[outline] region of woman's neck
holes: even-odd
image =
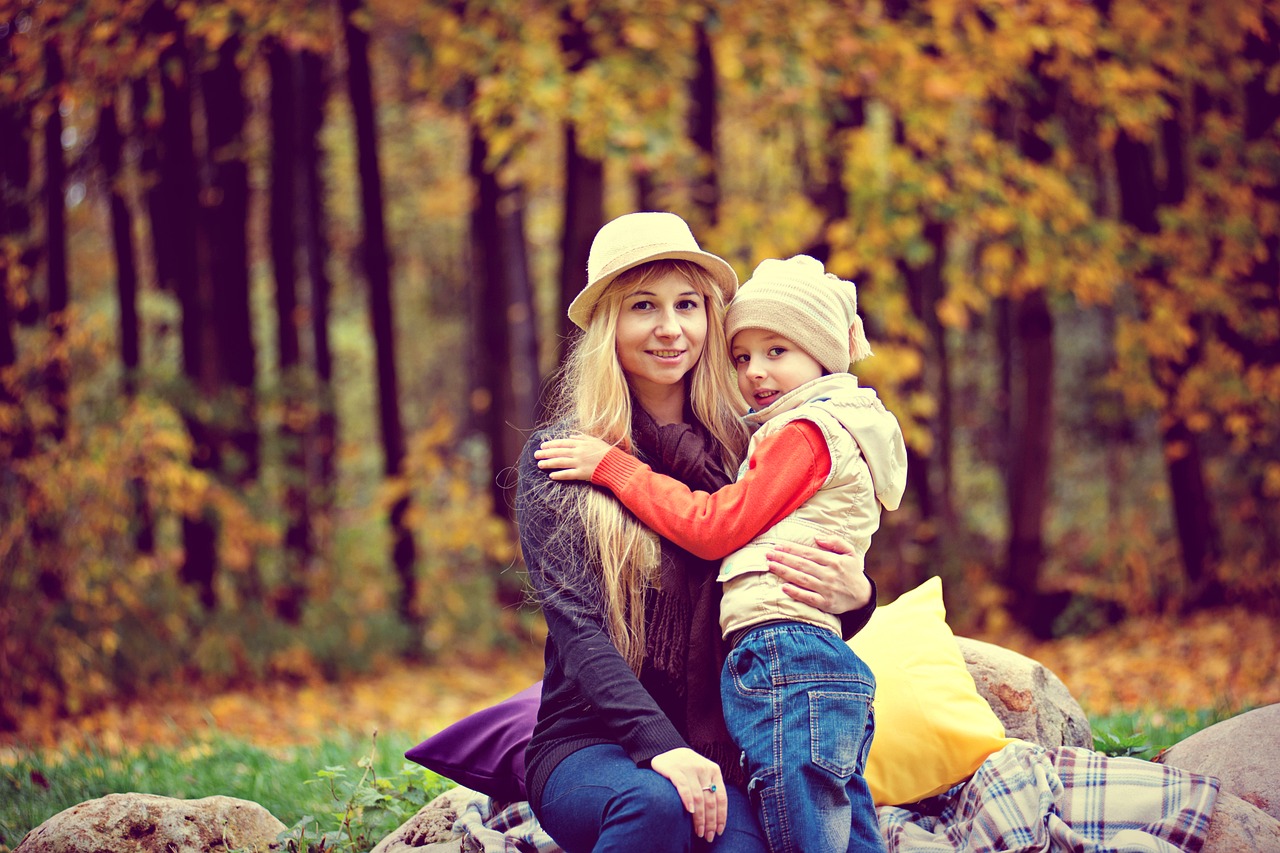
[[[658,427],[671,424],[684,422],[684,406],[685,400],[684,383],[680,382],[673,385],[640,387],[632,387],[636,401],[653,419]]]

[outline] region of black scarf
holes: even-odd
[[[646,654],[642,679],[675,700],[665,704],[672,721],[694,750],[719,764],[727,783],[741,785],[746,781],[738,760],[740,751],[728,734],[723,718],[719,688],[721,669],[728,650],[720,635],[718,621],[721,590],[716,578],[719,562],[699,559],[663,538],[658,581],[646,596]],[[632,435],[637,455],[657,472],[673,477],[695,490],[713,492],[732,481],[731,474],[724,469],[718,444],[686,406],[684,423],[660,426],[633,400]]]

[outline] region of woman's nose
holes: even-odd
[[[678,319],[673,313],[664,311],[660,313],[657,319],[654,332],[659,337],[667,338],[679,336],[681,327]]]

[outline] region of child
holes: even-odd
[[[860,388],[849,364],[871,354],[856,307],[856,287],[825,272],[820,261],[804,255],[762,262],[728,307],[726,326],[740,391],[752,409],[746,419],[757,427],[738,481],[714,493],[694,492],[596,438],[578,437],[545,441],[536,456],[554,479],[585,479],[610,489],[646,526],[702,558],[724,558],[718,577],[724,585],[719,627],[732,646],[720,680],[724,715],[743,756],[771,849],[775,852],[883,850],[873,803],[862,774],[874,729],[872,673],[841,638],[839,620],[791,596],[768,567],[772,548],[787,543],[812,546],[819,537],[843,536],[863,557],[879,524],[880,506],[895,510],[905,489],[906,455],[899,424],[870,388]],[[652,357],[665,357],[659,341],[654,341]]]

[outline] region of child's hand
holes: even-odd
[[[541,469],[553,469],[549,475],[552,480],[577,480],[590,481],[599,463],[612,446],[595,437],[582,435],[569,438],[555,439],[544,441],[534,455]]]

